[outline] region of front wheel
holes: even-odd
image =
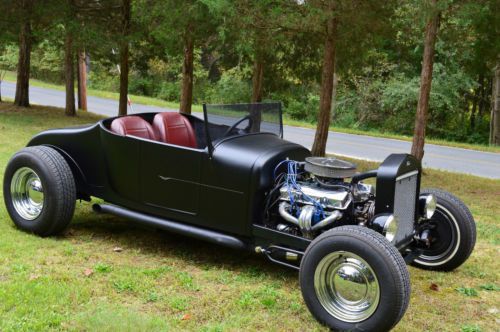
[[[429,246],[423,249],[422,254],[413,261],[412,265],[425,269],[446,271],[450,271],[458,267],[465,262],[472,252],[476,239],[476,226],[472,214],[464,203],[455,196],[445,191],[434,189],[426,189],[421,192],[424,194],[433,194],[436,198],[436,209],[434,214],[429,220],[425,221],[429,230],[429,235],[430,241]]]
[[[19,229],[42,236],[47,236],[57,234],[69,224],[74,212],[76,197],[76,187],[72,172],[64,157],[54,149],[46,146],[35,146],[25,148],[16,153],[8,163],[4,176],[3,190],[5,204],[10,217]]]
[[[327,231],[315,239],[308,247],[301,262],[300,273],[300,282],[302,294],[305,302],[314,317],[321,323],[334,330],[347,331],[385,331],[390,329],[399,322],[406,310],[409,302],[410,292],[409,274],[404,261],[398,250],[380,234],[370,229],[359,226],[343,226]]]

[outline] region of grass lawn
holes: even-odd
[[[118,218],[93,214],[90,203],[78,203],[73,222],[62,236],[50,238],[40,238],[17,230],[9,218],[0,197],[0,320],[0,331],[76,330],[101,331],[164,331],[168,330],[223,331],[249,330],[254,331],[325,331],[312,317],[301,299],[297,273],[267,262],[264,258],[248,253],[234,252],[224,248],[172,234],[133,227]],[[455,193],[470,206],[478,226],[478,239],[475,251],[465,265],[451,273],[429,272],[410,267],[412,294],[409,310],[397,327],[396,331],[498,331],[500,303],[499,254],[500,235],[499,214],[500,181],[427,169],[423,179],[423,186],[440,187]],[[61,109],[36,107],[29,109],[14,108],[10,104],[0,103],[0,182],[7,163],[13,153],[24,146],[32,135],[46,128],[69,126],[96,121],[98,117],[81,113],[76,118],[66,118]],[[357,161],[361,169],[374,168],[374,163]],[[437,290],[430,289],[433,284],[437,285]]]
[[[339,127],[332,125],[329,130],[344,133],[396,139],[407,141],[412,141],[412,137],[398,134],[373,130],[368,131],[354,128],[349,128]],[[500,146],[494,146],[448,141],[442,139],[426,138],[426,143],[454,147],[483,151],[500,153]],[[135,95],[128,95],[134,104],[142,104],[174,109],[179,109],[179,103],[166,101],[151,97]],[[306,121],[294,120],[284,114],[283,121],[285,125],[303,127],[315,129],[317,125]],[[119,93],[107,91],[89,89],[88,94],[93,96],[115,100],[119,100]],[[34,86],[42,87],[64,91],[64,87],[60,85],[44,82],[39,80],[31,79],[30,84]],[[16,77],[14,72],[6,72],[5,81],[15,82]],[[192,112],[202,112],[202,105],[192,105]]]

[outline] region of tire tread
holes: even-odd
[[[420,268],[433,270],[450,271],[458,267],[469,258],[475,246],[476,238],[476,225],[473,216],[471,212],[464,202],[454,195],[446,191],[435,188],[426,188],[421,191],[422,194],[431,194],[435,195],[438,201],[441,200],[453,207],[452,213],[458,213],[455,217],[458,223],[465,228],[465,233],[462,232],[460,247],[456,255],[458,255],[442,265],[434,266],[427,266],[415,262],[411,264]]]
[[[22,158],[27,155],[39,161],[43,165],[44,171],[48,173],[51,178],[52,185],[55,187],[53,191],[54,196],[50,199],[57,203],[54,204],[55,208],[50,217],[53,221],[49,224],[41,228],[35,228],[31,231],[41,236],[46,236],[55,235],[65,229],[70,222],[74,213],[76,197],[76,186],[71,169],[62,155],[56,150],[48,146],[33,146],[24,148],[16,153],[11,159],[9,163],[8,168],[12,162],[18,158]],[[6,192],[3,196],[6,197]],[[8,179],[4,179],[6,182]]]

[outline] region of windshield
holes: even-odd
[[[232,104],[222,105],[204,105],[204,114],[210,140],[213,142],[229,136],[242,135],[251,133],[266,132],[275,134],[282,137],[281,103],[277,102],[271,103]]]

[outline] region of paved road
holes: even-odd
[[[426,167],[476,175],[491,178],[500,179],[500,153],[483,152],[458,148],[454,148],[430,144],[426,144],[425,150],[424,165]],[[406,141],[358,135],[330,132],[327,145],[327,152],[351,157],[377,161],[381,161],[392,153],[406,153],[410,151],[411,143]],[[30,101],[36,104],[60,107],[65,107],[65,96],[63,91],[34,87],[30,87]],[[116,115],[118,102],[114,100],[88,96],[88,106],[90,111],[101,115],[110,116]],[[286,139],[303,145],[310,148],[314,138],[314,130],[300,127],[285,126],[284,131]],[[174,111],[158,107],[134,104],[134,113],[143,112]],[[14,98],[15,85],[5,81],[2,85],[2,96]]]

